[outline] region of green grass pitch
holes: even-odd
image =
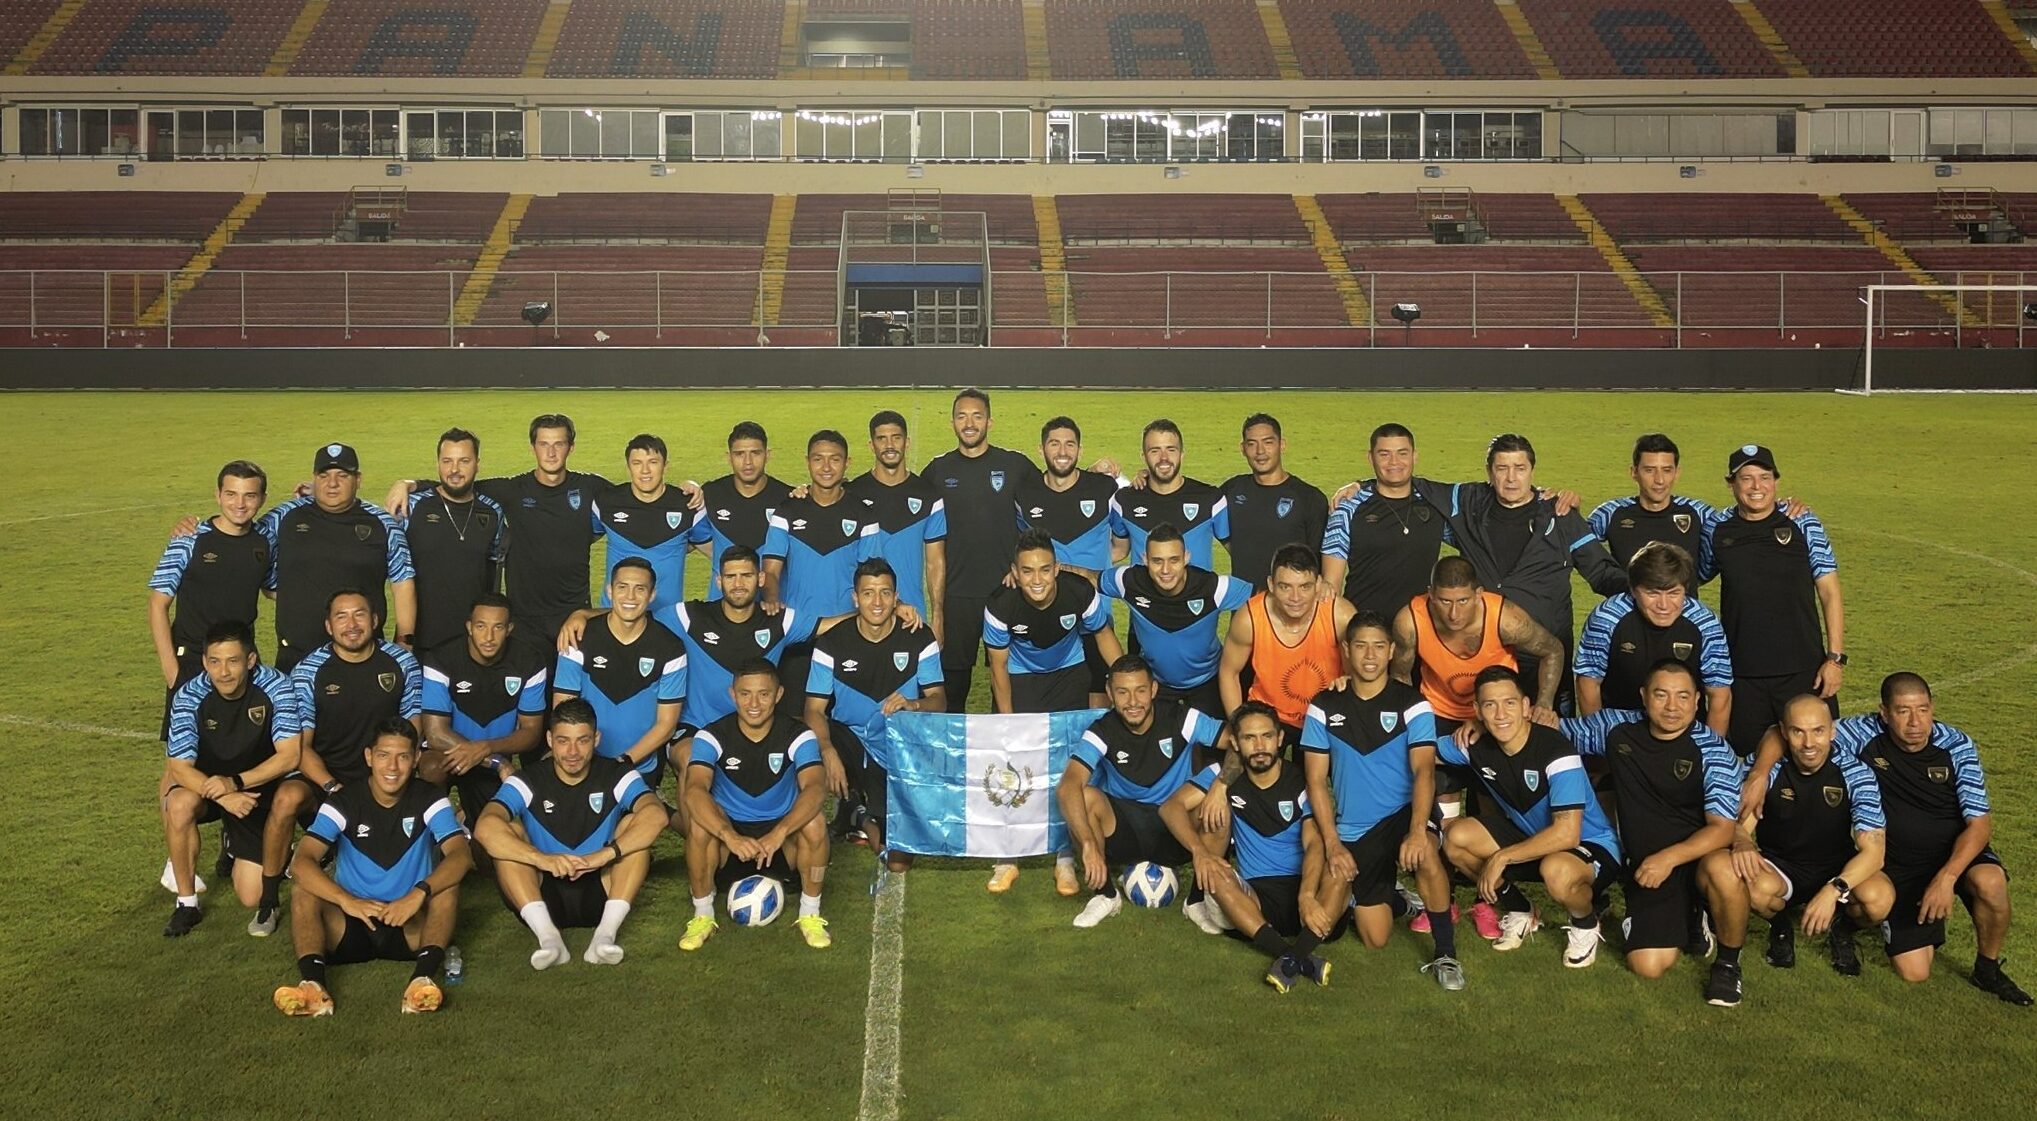
[[[398,1016],[403,969],[389,964],[335,970],[336,1018],[289,1023],[269,1006],[270,988],[295,978],[285,936],[257,942],[222,884],[193,936],[167,942],[155,792],[160,684],[144,630],[145,580],[175,517],[209,509],[214,471],[226,458],[252,457],[272,472],[272,498],[306,474],[314,446],[340,438],[360,448],[371,501],[396,477],[430,474],[434,436],[455,423],[482,434],[484,472],[526,470],[525,423],[537,411],[568,411],[580,424],[576,466],[620,476],[620,446],[638,430],[666,436],[677,477],[718,475],[723,435],[736,419],[761,418],[777,440],[779,476],[801,479],[804,436],[823,425],[849,432],[860,472],[869,413],[897,406],[915,423],[915,465],[950,446],[946,391],[9,394],[13,478],[0,509],[0,730],[7,748],[0,797],[0,1118],[143,1117],[888,1117],[863,1091],[872,942],[871,855],[858,848],[835,855],[827,900],[836,946],[815,954],[787,927],[724,931],[693,956],[675,949],[686,899],[678,845],[668,837],[623,938],[630,957],[620,968],[528,969],[529,938],[484,880],[470,880],[461,904],[467,980],[437,1017]],[[1381,953],[1337,943],[1335,986],[1276,997],[1249,947],[1203,936],[1176,913],[1129,913],[1084,933],[1037,864],[1005,898],[983,893],[984,868],[959,863],[911,872],[902,923],[896,1115],[904,1118],[1139,1117],[1361,1118],[1454,1115],[1795,1118],[2028,1116],[2037,1084],[2037,1021],[1967,986],[1973,933],[1958,911],[1934,982],[1905,987],[1862,937],[1865,977],[1840,979],[1811,945],[1792,974],[1763,965],[1757,919],[1741,1008],[1704,1007],[1701,966],[1686,962],[1660,983],[1637,981],[1611,951],[1584,973],[1561,968],[1557,933],[1504,958],[1466,934],[1467,991],[1452,997],[1415,972],[1427,941],[1402,933]],[[1819,510],[1839,555],[1848,611],[1847,711],[1866,708],[1883,673],[1916,668],[1937,683],[1941,716],[1974,734],[1988,766],[2001,852],[2022,905],[2037,862],[2037,771],[2026,730],[2037,724],[2037,651],[2031,629],[2037,546],[2027,490],[2037,399],[1951,396],[1011,392],[996,395],[994,440],[1035,452],[1040,420],[1065,411],[1088,425],[1086,453],[1134,461],[1143,422],[1170,415],[1186,430],[1189,472],[1213,482],[1241,469],[1235,440],[1242,415],[1266,407],[1286,421],[1291,469],[1327,489],[1362,473],[1365,432],[1389,418],[1414,428],[1431,478],[1477,478],[1487,438],[1514,429],[1536,440],[1542,481],[1598,499],[1630,492],[1625,470],[1634,435],[1664,429],[1685,448],[1684,493],[1722,503],[1725,452],[1750,439],[1776,448],[1785,488]],[[2037,910],[2010,937],[2009,972],[2037,984]]]

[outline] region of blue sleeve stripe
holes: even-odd
[[[1322,544],[1322,554],[1326,557],[1348,558],[1350,520],[1358,504],[1355,497],[1339,504],[1328,518]]]
[[[1934,727],[1934,740],[1943,737],[1945,747],[1954,767],[1957,794],[1963,816],[1969,820],[1990,814],[1990,806],[1983,773],[1975,744],[1967,735],[1947,725],[1939,724]]]
[[[1590,612],[1578,640],[1574,656],[1573,671],[1576,676],[1603,679],[1608,672],[1611,635],[1618,621],[1626,612],[1621,605],[1632,603],[1631,599],[1623,593],[1608,599]]]
[[[1736,754],[1713,734],[1697,735],[1700,725],[1693,728],[1693,734],[1700,747],[1703,766],[1706,812],[1710,815],[1730,820],[1738,818],[1740,797],[1739,776],[1740,765]]]
[[[1852,827],[1856,833],[1887,829],[1885,813],[1880,797],[1879,785],[1868,767],[1856,759],[1840,757],[1838,764],[1851,801]]]
[[[1813,513],[1807,511],[1797,520],[1805,535],[1806,543],[1809,549],[1813,577],[1820,577],[1837,572],[1838,568],[1828,537],[1820,519]]]
[[[148,585],[152,590],[174,596],[195,549],[196,535],[187,537],[175,537],[169,541],[153,572]]]

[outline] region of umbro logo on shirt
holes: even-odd
[[[459,681],[455,687],[455,691],[460,694],[467,694],[471,692],[472,686],[471,682],[467,681]]]
[[[1118,764],[1123,765],[1129,763],[1129,757],[1128,752],[1120,751],[1115,754],[1115,760]]]
[[[731,515],[729,510],[725,509],[717,509],[714,515],[717,521],[726,521],[730,520]]]
[[[608,662],[605,656],[601,656],[597,655],[592,661],[593,668],[602,669],[606,668]]]
[[[616,511],[611,516],[611,520],[617,524],[625,524],[628,520],[628,513],[625,511]]]
[[[1480,769],[1481,777],[1489,781],[1496,780],[1497,776],[1496,771],[1492,768],[1486,767]]]
[[[1029,633],[1029,625],[1025,624],[1014,624],[1009,629],[1012,634],[1025,634]]]
[[[355,835],[356,838],[367,838],[370,834],[370,826],[365,823],[361,823],[356,826]]]
[[[1345,723],[1347,718],[1344,714],[1338,713],[1329,714],[1327,722],[1329,727],[1342,727]]]
[[[1140,596],[1136,596],[1132,599],[1138,607],[1145,608],[1150,608],[1152,604],[1148,597]]]
[[[1233,808],[1239,810],[1243,810],[1246,806],[1246,800],[1242,795],[1230,795],[1230,801]]]
[[[805,529],[807,524],[805,519],[796,519],[791,522],[790,528],[794,530],[801,530]]]
[[[707,645],[719,645],[719,635],[711,632],[702,636],[703,643]]]
[[[541,808],[542,812],[546,814],[551,814],[554,810],[554,804],[550,799],[543,800]]]
[[[1139,506],[1130,511],[1133,517],[1142,518],[1146,517],[1148,513],[1147,507]]]
[[[725,756],[722,762],[724,770],[731,772],[738,770],[740,766],[741,761],[739,757],[729,756]]]
[[[1029,517],[1034,518],[1039,518],[1044,516],[1044,512],[1043,508],[1035,506],[1029,510]]]
[[[337,683],[328,683],[323,690],[326,696],[337,696],[341,691],[341,686]]]
[[[852,659],[846,659],[840,663],[840,670],[844,673],[854,673],[859,667],[859,661]]]

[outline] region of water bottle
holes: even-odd
[[[460,985],[463,979],[463,959],[460,949],[456,944],[448,948],[444,963],[444,978],[447,986]]]

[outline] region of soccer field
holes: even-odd
[[[1662,982],[1638,981],[1611,946],[1590,971],[1564,970],[1555,929],[1508,956],[1461,936],[1468,989],[1448,995],[1416,972],[1428,940],[1400,932],[1385,951],[1333,944],[1334,986],[1275,995],[1252,948],[1201,934],[1175,911],[1124,914],[1084,932],[1038,861],[1005,897],[986,895],[981,865],[925,863],[890,891],[873,936],[872,856],[860,847],[836,851],[827,887],[834,948],[816,954],[787,926],[724,930],[696,955],[675,948],[687,911],[679,844],[668,834],[624,935],[624,965],[529,969],[530,936],[481,877],[465,884],[459,937],[468,973],[439,1016],[398,1016],[404,968],[390,963],[334,970],[335,1018],[289,1022],[271,1008],[270,990],[295,978],[286,934],[255,941],[227,885],[215,885],[197,932],[167,941],[156,791],[161,687],[143,616],[148,574],[176,517],[210,510],[215,470],[243,457],[269,469],[272,500],[307,475],[315,446],[344,439],[361,451],[364,498],[377,502],[392,478],[431,475],[435,436],[454,423],[481,434],[484,475],[527,470],[526,423],[535,412],[566,411],[580,426],[574,466],[619,477],[622,444],[640,430],[666,437],[675,479],[723,474],[722,437],[737,419],[761,419],[778,445],[774,474],[802,482],[804,437],[822,426],[849,434],[854,474],[868,467],[867,416],[893,406],[914,422],[914,465],[950,447],[947,390],[796,391],[8,394],[19,476],[0,504],[0,725],[8,745],[0,811],[6,907],[0,911],[0,1118],[364,1117],[946,1118],[1604,1116],[1627,1118],[2028,1117],[2037,1094],[2037,1020],[1968,986],[1973,928],[1957,910],[1932,983],[1906,987],[1862,935],[1864,977],[1836,977],[1810,940],[1792,973],[1766,967],[1755,920],[1740,1008],[1705,1007],[1702,965],[1686,961]],[[1750,440],[1775,449],[1785,491],[1811,503],[1830,531],[1847,597],[1846,712],[1868,708],[1883,673],[1913,668],[1936,686],[1939,714],[1979,742],[2019,915],[2006,966],[2027,988],[2037,981],[2037,910],[2025,885],[2037,864],[2037,770],[2027,732],[2037,724],[2037,528],[2026,515],[2037,397],[1792,395],[1255,393],[997,392],[992,441],[1036,453],[1040,421],[1065,412],[1085,424],[1085,455],[1135,464],[1142,424],[1169,415],[1185,430],[1188,473],[1215,482],[1239,471],[1238,421],[1265,408],[1286,424],[1289,469],[1327,490],[1364,473],[1365,432],[1390,419],[1413,428],[1430,478],[1476,479],[1493,433],[1523,431],[1540,451],[1539,481],[1598,500],[1632,492],[1625,470],[1635,434],[1667,430],[1685,449],[1682,493],[1724,505],[1724,456]]]

